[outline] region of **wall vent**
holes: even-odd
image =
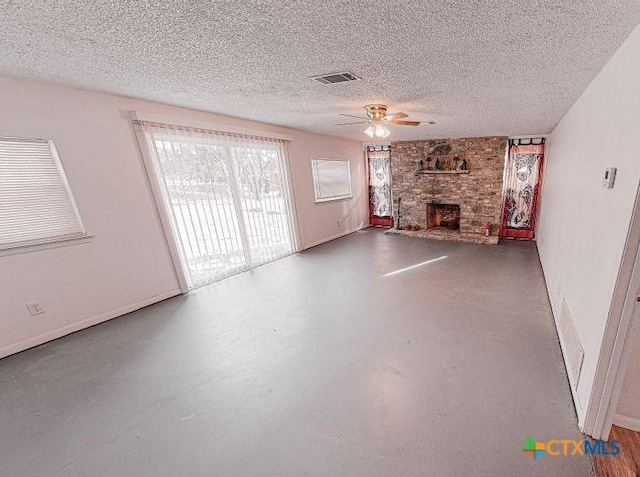
[[[565,359],[570,381],[574,389],[577,389],[582,365],[584,358],[584,351],[581,343],[567,304],[566,299],[563,299],[560,317],[560,331],[563,344],[563,350],[565,354]]]
[[[310,78],[324,84],[330,84],[346,82],[353,81],[358,81],[361,79],[352,73],[348,72],[342,72],[340,73],[336,73],[318,76]]]

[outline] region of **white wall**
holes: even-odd
[[[614,423],[640,431],[640,329],[637,329],[632,339],[633,345],[627,366],[621,391],[617,405],[616,420]]]
[[[559,316],[563,298],[566,300],[585,352],[584,362],[575,397],[580,425],[584,424],[607,318],[640,177],[640,87],[640,27],[636,29],[557,126],[550,137],[537,233],[540,256],[556,320]],[[608,190],[601,187],[603,170],[610,165],[619,168],[615,188]]]
[[[60,87],[44,83],[0,77],[0,136],[48,138],[55,141],[86,227],[96,237],[88,243],[0,257],[0,357],[35,345],[177,293],[179,288],[146,179],[129,116],[132,110],[284,133],[293,136],[290,157],[302,246],[307,247],[368,225],[368,212],[363,153],[359,143],[143,101]],[[310,159],[317,156],[350,159],[357,198],[352,200],[319,205],[314,205]],[[37,317],[28,316],[25,303],[40,301],[48,311]]]

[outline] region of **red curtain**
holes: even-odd
[[[505,175],[504,198],[500,230],[500,237],[510,238],[533,239],[535,235],[535,226],[542,175],[542,166],[544,158],[544,138],[534,139],[515,139],[509,140],[509,147]]]
[[[393,227],[394,222],[392,208],[391,185],[391,171],[390,148],[386,146],[371,147],[371,146],[367,148],[367,156],[369,179],[369,198],[370,224],[376,226]]]

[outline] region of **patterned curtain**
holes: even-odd
[[[544,138],[534,139],[515,139],[509,140],[509,146],[505,178],[504,199],[500,232],[500,237],[506,237],[530,239],[534,238],[536,217],[544,151]]]
[[[393,227],[391,188],[391,171],[390,150],[389,146],[367,147],[367,157],[369,173],[370,220],[371,225]]]

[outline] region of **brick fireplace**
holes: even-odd
[[[401,225],[409,229],[394,232],[429,238],[489,243],[497,243],[498,224],[500,219],[503,174],[507,137],[482,137],[478,138],[446,139],[392,142],[391,148],[392,190],[394,201],[401,197]],[[487,240],[484,235],[486,222],[491,224],[491,236]],[[463,171],[456,170],[456,166],[464,159],[468,168]],[[435,171],[437,162],[440,168]]]

